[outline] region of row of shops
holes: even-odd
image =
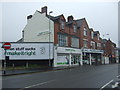
[[[86,64],[89,65],[104,64],[103,55],[103,50],[86,49],[78,49],[72,48],[62,47],[58,47],[55,52],[57,52],[53,55],[55,56],[54,60],[54,64],[55,68],[57,66],[68,66],[77,65],[81,65],[81,66]]]
[[[110,60],[109,61],[109,57],[104,57],[103,54],[103,50],[89,49],[82,48],[82,49],[73,48],[65,47],[57,47],[52,44],[54,43],[24,43],[17,43],[13,42],[15,43],[11,43],[11,49],[6,51],[6,56],[10,58],[7,61],[8,65],[12,65],[12,63],[17,64],[18,62],[18,66],[21,62],[21,64],[30,63],[38,63],[43,66],[46,65],[48,67],[50,62],[50,66],[56,67],[63,66],[72,66],[79,65],[77,66],[88,65],[96,65],[105,64],[109,64]],[[0,49],[2,53],[1,54],[1,60],[5,61],[5,53],[3,48]],[[2,44],[2,43],[0,44],[1,46]]]

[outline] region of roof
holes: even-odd
[[[94,31],[95,34],[99,34],[99,31]]]
[[[62,14],[58,16],[52,16],[47,14],[46,17],[52,19],[50,20],[54,21],[60,18],[63,14]],[[37,13],[38,11],[41,15],[41,12],[37,10]]]
[[[62,16],[62,14],[58,16],[57,16],[45,15],[53,21],[57,20],[58,19]]]
[[[107,42],[107,39],[102,39],[102,42],[105,43]]]
[[[93,28],[89,28],[90,31],[93,31]]]
[[[18,42],[23,42],[23,38],[22,38],[17,41]]]
[[[68,25],[73,23],[75,21],[73,20],[66,23]]]
[[[85,18],[80,19],[76,20],[78,27],[81,27],[82,23]]]

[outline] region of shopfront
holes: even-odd
[[[103,55],[103,50],[87,49],[83,49],[82,51],[83,57],[83,64],[95,65],[102,64],[102,63],[103,57],[102,59]]]
[[[62,47],[58,47],[56,51],[57,51],[57,52],[56,56],[57,54],[56,60],[54,57],[54,65],[55,67],[60,66],[69,66],[82,65],[81,52],[81,50],[80,49],[70,48]]]
[[[0,54],[0,61],[3,61],[4,64],[5,59],[5,53],[6,55],[7,59],[6,58],[7,66],[12,66],[14,64],[16,66],[25,66],[28,62],[28,64],[33,65],[33,64],[36,65],[36,64],[42,67],[42,66],[44,67],[48,67],[50,63],[50,67],[51,65],[52,67],[54,58],[53,53],[54,53],[53,51],[53,47],[54,49],[53,43],[41,43],[37,42],[39,43],[35,42],[11,42],[11,49],[7,50],[6,51],[6,53],[5,52],[5,50],[2,48],[0,48],[0,52],[3,52],[1,53]],[[0,47],[2,47],[3,43],[0,43]]]

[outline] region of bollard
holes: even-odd
[[[27,70],[29,66],[28,62],[27,61],[26,66]]]
[[[6,59],[4,62],[4,69],[3,73],[5,76],[6,72]]]
[[[13,63],[13,73],[14,71],[14,67],[15,67]]]

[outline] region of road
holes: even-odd
[[[112,65],[108,65],[90,66],[81,66],[77,68],[64,70],[53,71],[37,73],[21,75],[9,76],[4,76],[2,80],[3,82],[3,88],[21,88],[21,90],[27,88],[99,88],[104,87],[104,85],[114,79],[118,76],[118,64],[110,64]]]

